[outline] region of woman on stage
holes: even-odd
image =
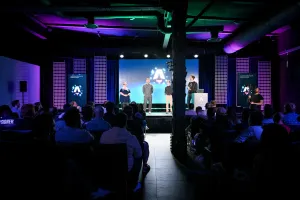
[[[129,105],[130,101],[130,91],[127,86],[127,82],[123,82],[123,86],[120,90],[120,103],[122,104],[122,108],[124,108],[124,106]]]

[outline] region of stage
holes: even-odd
[[[172,114],[171,113],[161,112],[154,112],[150,113],[146,113],[146,116],[149,117],[172,117]]]

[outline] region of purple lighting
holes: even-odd
[[[224,49],[225,53],[230,54],[231,54],[243,48],[245,45],[236,43],[232,43],[230,44],[225,46]]]

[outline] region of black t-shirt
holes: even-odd
[[[170,86],[166,86],[165,89],[165,94],[168,95],[172,95],[173,91],[172,87]]]
[[[257,94],[255,94],[251,96],[251,102],[258,103],[260,103],[261,100],[264,100],[262,96],[263,95]]]
[[[190,93],[196,93],[198,88],[198,84],[195,82],[189,82],[188,85],[188,87],[191,89],[187,92]]]

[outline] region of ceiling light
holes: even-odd
[[[170,58],[171,57],[170,54],[166,54],[168,55],[165,57]]]
[[[121,53],[120,58],[124,58],[124,55],[122,54]]]
[[[95,29],[99,27],[97,26],[99,25],[95,24],[95,20],[94,17],[88,17],[87,21],[89,22],[83,26],[86,26],[84,27],[91,29]]]
[[[198,58],[198,55],[196,54],[195,53],[194,58]]]
[[[135,18],[130,18],[131,21],[135,20]]]
[[[145,54],[144,57],[147,58],[148,58],[148,54]]]

